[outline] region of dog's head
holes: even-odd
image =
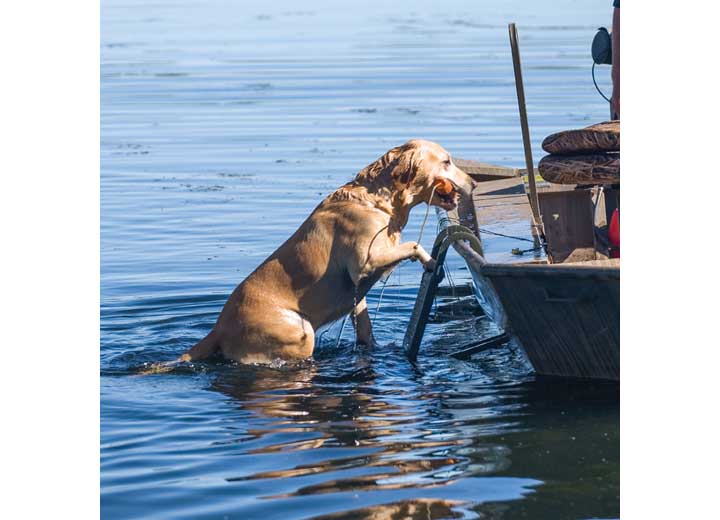
[[[450,155],[444,148],[433,142],[422,140],[411,140],[403,145],[391,150],[386,154],[388,167],[390,168],[394,191],[404,199],[405,204],[412,206],[425,202],[446,210],[453,210],[457,205],[459,192],[470,194],[475,184],[471,178],[454,164]]]

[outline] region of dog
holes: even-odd
[[[356,177],[323,200],[293,235],[286,241],[235,289],[224,306],[212,331],[202,340],[182,355],[175,363],[201,360],[219,351],[225,358],[244,363],[269,363],[277,359],[298,360],[310,357],[314,351],[316,329],[351,312],[358,343],[375,346],[365,295],[380,278],[389,274],[403,259],[419,260],[426,269],[434,269],[435,262],[418,242],[401,242],[401,233],[413,208],[424,202],[450,211],[457,206],[459,192],[470,193],[475,182],[454,164],[448,152],[435,142],[412,140],[390,150],[358,173]]]

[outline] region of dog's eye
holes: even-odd
[[[443,160],[443,164],[447,167],[449,167],[451,165],[451,161],[452,160],[448,159],[444,161]]]

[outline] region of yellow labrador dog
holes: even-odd
[[[356,177],[323,200],[296,232],[235,289],[225,305],[212,331],[202,340],[179,358],[178,362],[203,359],[219,350],[227,358],[244,363],[268,363],[276,359],[300,359],[312,356],[316,330],[354,310],[354,323],[358,341],[371,346],[374,342],[365,296],[372,286],[400,262],[407,259],[418,260],[428,269],[434,268],[434,259],[416,242],[401,242],[401,234],[412,208],[423,202],[449,210],[456,206],[459,189],[469,194],[473,185],[471,178],[454,165],[448,152],[431,141],[413,140],[389,151],[358,173]]]

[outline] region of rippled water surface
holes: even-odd
[[[340,8],[340,2],[110,1],[102,2],[101,97],[102,326],[101,363],[101,508],[105,518],[555,518],[611,518],[619,516],[619,413],[616,388],[536,380],[520,353],[511,345],[462,362],[445,355],[465,342],[496,329],[460,291],[438,299],[417,366],[408,365],[399,347],[421,275],[417,263],[402,264],[390,278],[374,322],[379,349],[355,348],[349,326],[338,343],[338,324],[325,333],[312,361],[272,367],[237,366],[214,360],[151,376],[137,375],[144,363],[174,358],[208,332],[229,292],[282,242],[323,197],[389,148],[415,136],[435,140],[456,156],[512,166],[523,164],[506,24],[516,20],[520,30],[528,104],[537,159],[541,138],[554,131],[605,119],[608,111],[591,83],[589,45],[596,27],[610,24],[610,2],[566,1],[546,4],[524,0],[483,2],[367,1]],[[455,287],[469,280],[460,260],[449,257]],[[405,236],[416,238],[425,209],[415,210]],[[502,256],[518,244],[499,241],[489,253]],[[367,299],[374,312],[381,291],[376,287]],[[600,69],[600,87],[609,92],[607,69]],[[432,231],[422,241],[430,248]]]

